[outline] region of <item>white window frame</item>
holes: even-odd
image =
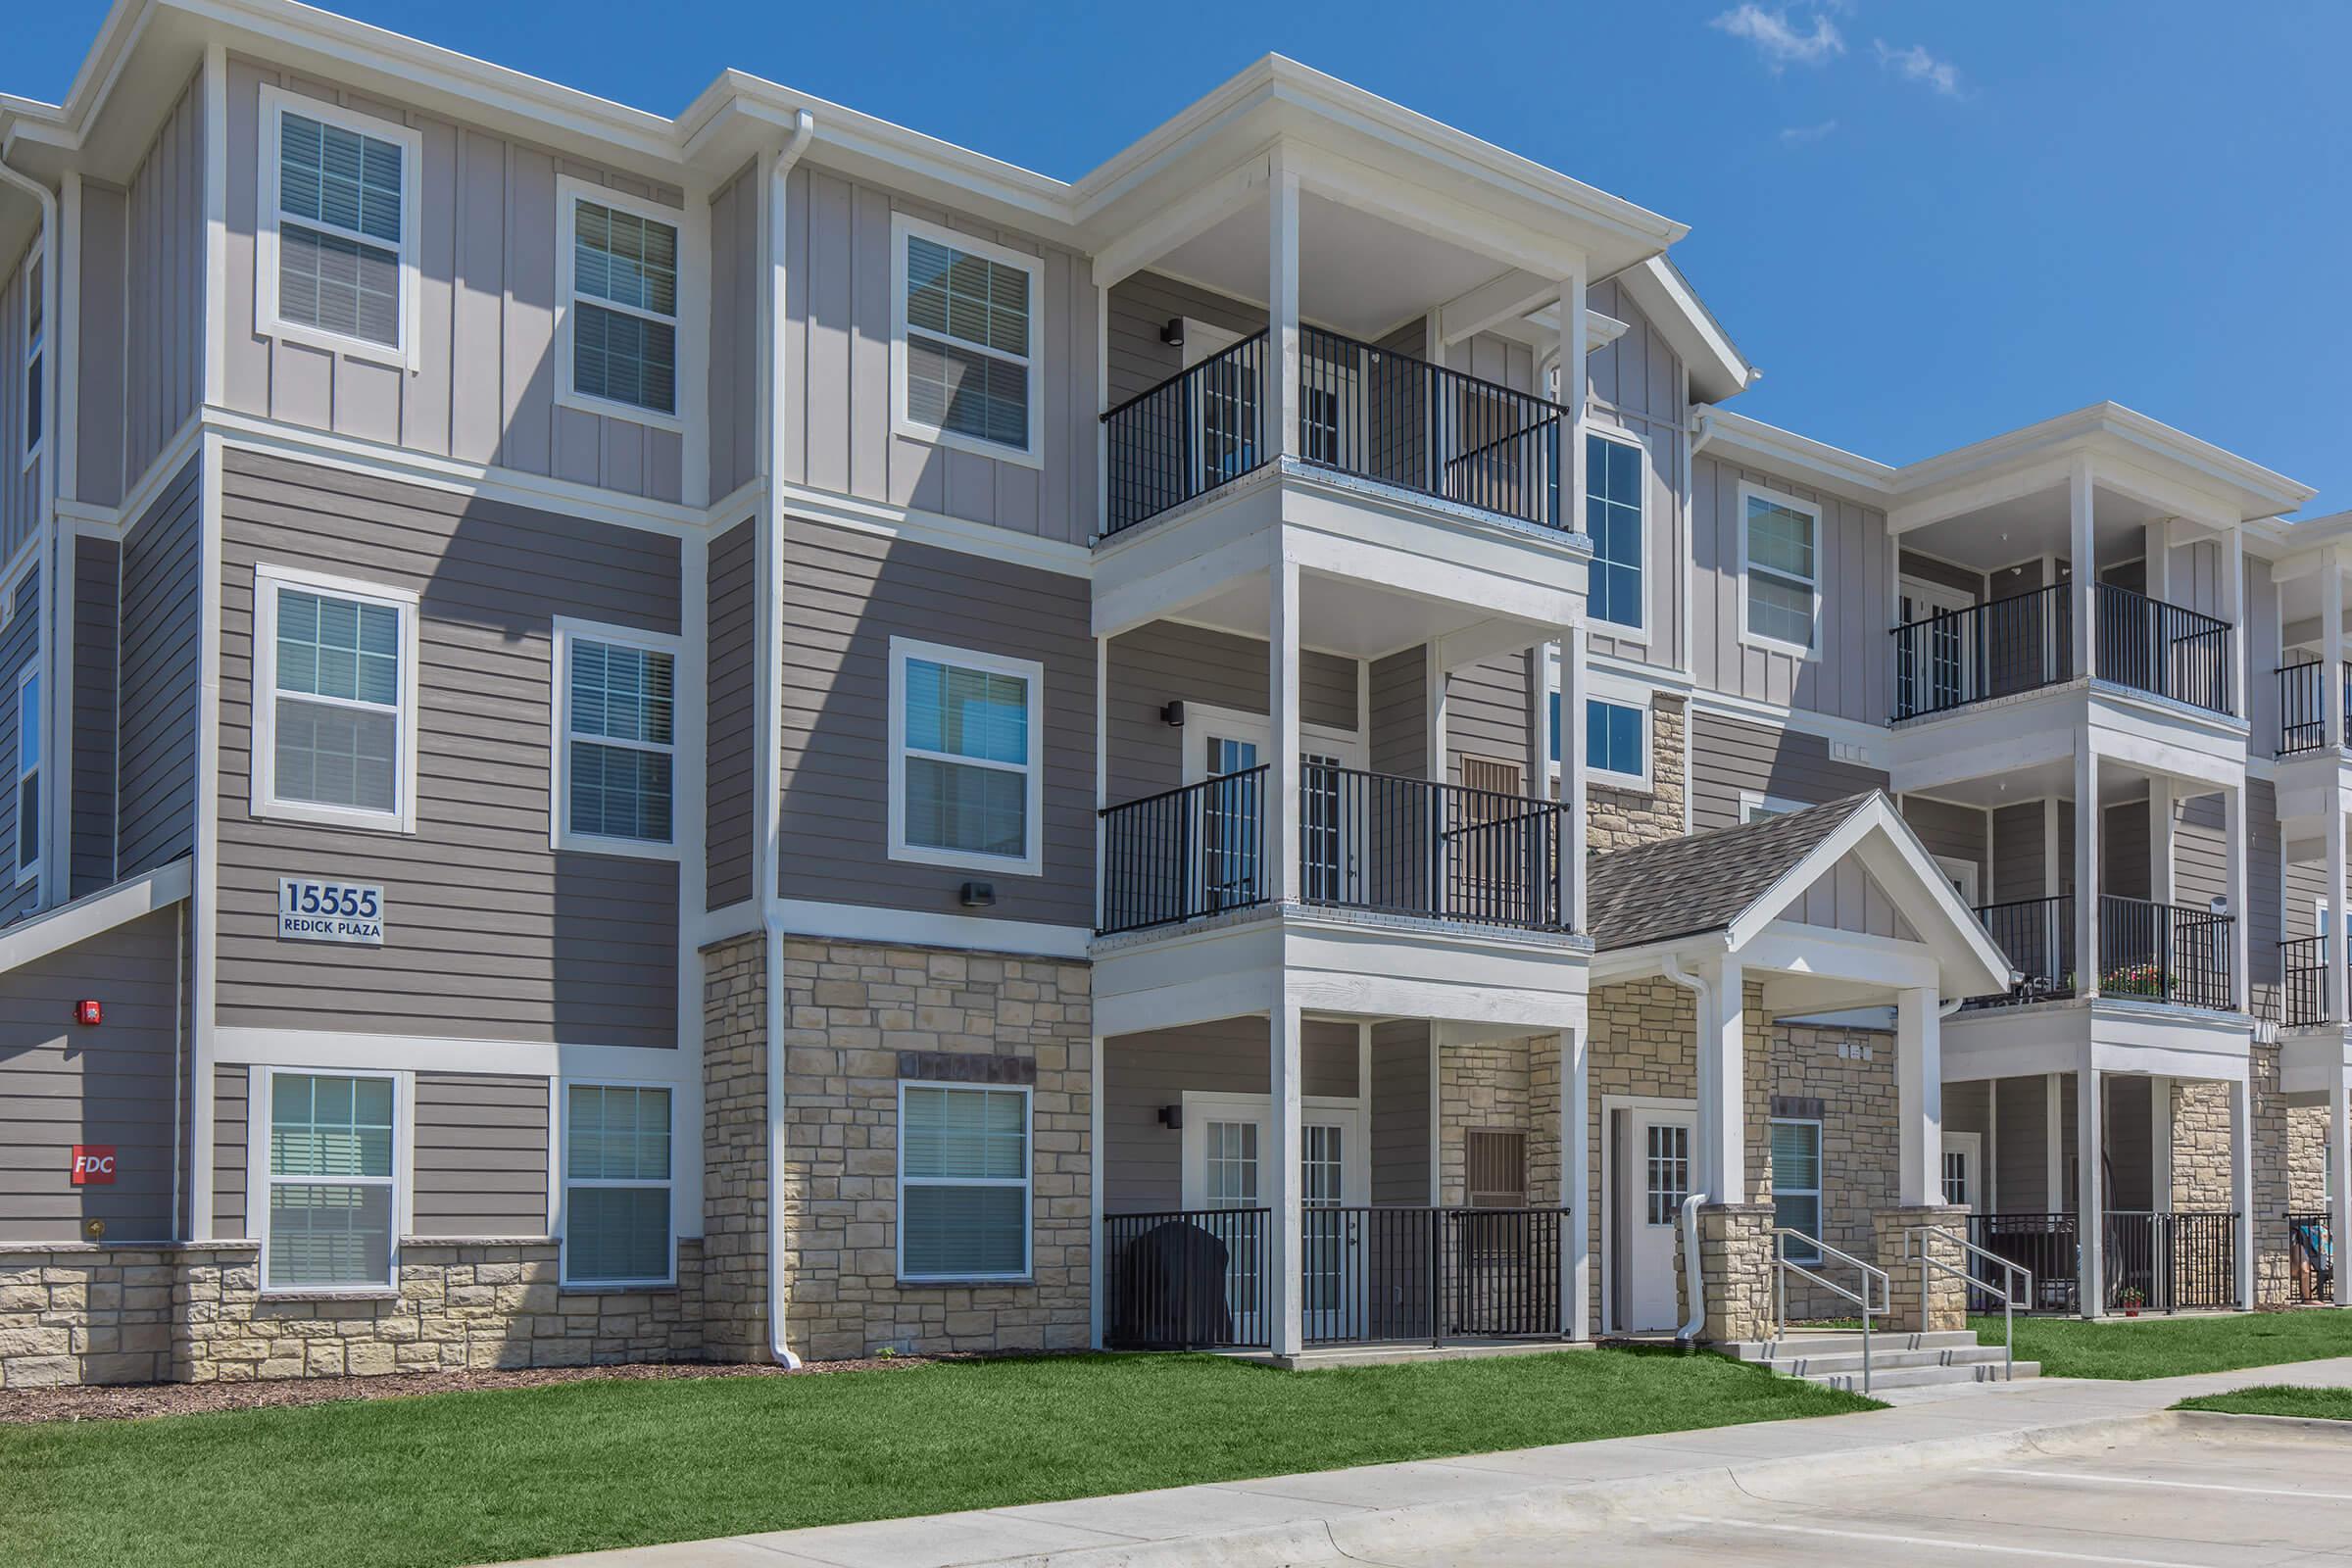
[[[900,436],[1034,467],[1044,467],[1044,384],[1043,258],[1010,249],[900,213],[892,220],[892,306],[891,385],[893,431]],[[946,340],[969,351],[1025,366],[1028,372],[1027,449],[1017,449],[914,419],[907,411],[907,241],[916,236],[1021,270],[1027,275],[1030,354],[1021,358],[960,339]]]
[[[264,1298],[290,1298],[364,1296],[396,1297],[400,1276],[402,1240],[413,1230],[414,1165],[414,1071],[347,1067],[255,1065],[248,1070],[246,1225],[259,1245],[259,1291]],[[268,1282],[270,1241],[270,1190],[275,1178],[272,1172],[272,1113],[274,1078],[279,1074],[390,1080],[393,1088],[393,1173],[388,1279],[379,1283],[271,1288]],[[323,1177],[283,1178],[292,1185],[387,1185],[386,1178]]]
[[[250,808],[252,816],[406,834],[416,833],[417,732],[420,720],[417,662],[420,596],[414,591],[323,574],[265,562],[256,564],[253,594]],[[281,588],[355,600],[393,609],[400,613],[402,665],[399,714],[397,807],[390,813],[276,798],[274,753],[277,600]]]
[[[893,1193],[896,1267],[901,1284],[1022,1283],[1034,1276],[1036,1145],[1033,1086],[947,1082],[923,1079],[900,1079],[896,1100],[897,1117],[893,1135],[897,1147],[896,1183]],[[907,1271],[905,1250],[906,1232],[904,1195],[910,1182],[914,1185],[965,1187],[1019,1187],[1024,1191],[1022,1266],[1017,1273],[980,1274],[912,1274]],[[1022,1098],[1024,1124],[1024,1174],[1017,1182],[1009,1178],[908,1178],[906,1168],[906,1094],[910,1088],[964,1092],[1018,1093]]]
[[[888,854],[892,860],[1009,875],[1036,876],[1043,874],[1044,729],[1046,714],[1045,667],[1041,662],[896,636],[890,638],[888,683]],[[1015,858],[910,845],[906,837],[906,665],[912,659],[1025,678],[1030,694],[1027,731],[1025,857]],[[937,753],[939,760],[1013,772],[1013,765]]]
[[[558,221],[555,354],[555,400],[560,406],[666,430],[684,432],[694,406],[689,399],[689,372],[702,376],[699,340],[689,327],[690,319],[700,320],[699,299],[689,295],[704,275],[699,232],[689,225],[688,213],[566,174],[557,179]],[[579,204],[584,200],[671,227],[677,235],[676,314],[667,318],[598,296],[580,296],[576,289],[576,230]],[[674,333],[675,410],[669,414],[578,391],[573,380],[575,366],[572,341],[576,305],[584,301],[601,309],[671,325]]]
[[[1588,703],[1595,701],[1636,711],[1640,715],[1642,770],[1634,774],[1621,773],[1594,763],[1588,746],[1586,776],[1588,783],[1625,791],[1654,794],[1654,714],[1648,691],[1597,678],[1589,671],[1584,698]]]
[[[1816,1223],[1815,1239],[1827,1246],[1827,1237],[1820,1233],[1827,1230],[1826,1127],[1821,1118],[1773,1116],[1768,1119],[1767,1154],[1770,1159],[1770,1127],[1782,1125],[1809,1127],[1813,1130],[1817,1185],[1811,1188],[1786,1188],[1787,1196],[1804,1196],[1812,1198],[1815,1203]],[[1792,1261],[1807,1263],[1821,1262],[1821,1254],[1804,1255],[1793,1249],[1788,1254]],[[1775,1169],[1773,1189],[1776,1202],[1784,1194]]]
[[[26,688],[39,686],[40,662],[34,659],[20,672],[17,684],[16,843],[14,853],[17,863],[15,881],[19,887],[39,880],[45,856],[44,845],[48,825],[42,763],[28,769],[24,765],[24,705]],[[24,826],[22,806],[24,782],[33,781],[39,816],[31,863],[24,861]],[[35,727],[45,755],[49,738],[45,712],[35,714]]]
[[[1949,880],[1966,883],[1966,892],[1961,895],[1972,909],[1986,902],[1981,899],[1981,869],[1977,861],[1966,858],[1934,856],[1934,859]]]
[[[48,303],[43,296],[48,283],[44,253],[36,247],[26,262],[24,297],[24,351],[22,391],[25,407],[41,392],[42,368],[51,323]],[[21,468],[29,471],[45,449],[56,413],[45,396],[41,403],[41,417],[37,433],[25,443]],[[37,309],[41,325],[36,333],[33,322]]]
[[[1785,814],[1809,808],[1807,804],[1753,791],[1740,791],[1740,824],[1744,825],[1768,816]]]
[[[1647,648],[1649,641],[1648,591],[1650,583],[1651,542],[1647,533],[1650,517],[1647,502],[1651,469],[1648,444],[1633,431],[1587,420],[1586,435],[1634,449],[1641,456],[1642,476],[1639,528],[1642,550],[1637,598],[1639,619],[1631,624],[1590,616],[1588,625],[1592,634]]]
[[[1738,639],[1741,644],[1810,662],[1822,658],[1823,624],[1823,573],[1825,562],[1824,510],[1821,505],[1751,481],[1742,481],[1738,488],[1740,560]],[[1751,505],[1758,500],[1809,515],[1813,524],[1814,572],[1811,584],[1811,646],[1802,646],[1751,630],[1750,595],[1749,527]]]
[[[668,860],[680,859],[684,818],[683,759],[680,747],[688,697],[682,680],[687,670],[681,637],[564,616],[555,616],[551,676],[550,849]],[[672,760],[670,838],[664,843],[576,832],[569,825],[571,736],[569,731],[571,646],[575,640],[619,645],[667,656],[671,662],[673,688],[672,742],[666,746],[584,736],[592,744],[668,754]]]
[[[679,1107],[684,1089],[675,1082],[602,1076],[559,1077],[552,1084],[558,1099],[555,1114],[557,1195],[556,1229],[560,1252],[559,1283],[565,1290],[615,1292],[672,1288],[676,1285],[680,1223],[679,1202]],[[574,1088],[659,1090],[669,1096],[669,1176],[660,1183],[642,1179],[571,1178],[569,1171],[569,1093]],[[570,1236],[569,1192],[575,1186],[589,1188],[648,1188],[660,1185],[668,1196],[668,1264],[665,1276],[619,1280],[574,1280],[570,1273]]]
[[[423,171],[422,135],[419,130],[264,83],[261,87],[255,245],[256,329],[259,334],[325,349],[353,359],[400,367],[413,371],[421,368],[421,337],[417,316],[419,305],[419,187]],[[401,238],[397,246],[297,216],[291,221],[380,249],[395,249],[400,260],[399,342],[389,345],[281,318],[279,309],[279,260],[281,122],[287,112],[399,145],[402,152]]]

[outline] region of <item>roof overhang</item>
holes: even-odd
[[[191,861],[181,858],[147,872],[25,919],[0,932],[0,974],[41,959],[142,916],[168,907],[189,898],[192,884]]]

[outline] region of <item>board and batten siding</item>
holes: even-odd
[[[411,1235],[427,1238],[537,1238],[549,1235],[550,1081],[538,1077],[419,1072],[415,1078],[412,1115],[413,1184]]]
[[[182,1038],[178,954],[182,906],[174,906],[116,926],[71,947],[0,973],[0,1244],[79,1242],[85,1219],[105,1219],[110,1244],[164,1240],[174,1236],[174,1107],[188,1099],[175,1088],[188,1043]],[[119,1167],[113,1185],[71,1185],[72,1150],[74,1145],[115,1145]],[[103,996],[106,1021],[93,1028],[73,1022],[75,1000]]]
[[[1160,1124],[1160,1107],[1181,1104],[1185,1092],[1267,1096],[1270,1082],[1269,1024],[1261,1015],[1111,1038],[1104,1043],[1103,1163],[1106,1212],[1158,1212],[1181,1208],[1183,1133]],[[1353,1099],[1357,1093],[1357,1034],[1355,1024],[1309,1019],[1301,1027],[1301,1091],[1308,1097]]]
[[[784,527],[783,639],[779,658],[782,838],[778,882],[784,898],[1090,927],[1093,923],[1095,652],[1087,580],[965,553],[787,516]],[[1043,663],[1043,781],[1042,874],[1033,877],[988,865],[945,866],[890,858],[888,829],[890,643],[893,636]],[[961,910],[958,888],[972,878],[993,882],[998,901],[992,909]]]
[[[122,551],[119,542],[93,535],[70,534],[64,542],[71,553],[74,594],[72,781],[69,825],[69,899],[102,889],[115,879],[118,736],[119,601]]]
[[[681,193],[601,169],[566,156],[233,55],[228,67],[224,397],[232,410],[421,452],[668,502],[706,500],[683,495],[683,436],[633,420],[558,405],[554,395],[570,368],[555,363],[559,222],[557,180],[560,174],[673,208]],[[257,323],[255,276],[264,84],[411,127],[423,139],[417,192],[417,370],[272,337]],[[708,283],[690,272],[680,279],[681,296]],[[714,330],[739,326],[714,316]]]
[[[1875,724],[1888,722],[1892,697],[1891,613],[1886,600],[1890,543],[1885,513],[1703,451],[1693,465],[1693,549],[1695,558],[1692,648],[1693,677],[1701,689]],[[1822,519],[1816,554],[1820,646],[1809,659],[1742,641],[1742,519],[1739,488],[1743,482],[1819,506]]]
[[[1108,651],[1108,790],[1113,805],[1174,789],[1184,782],[1187,750],[1203,748],[1213,728],[1206,716],[1191,710],[1196,704],[1262,717],[1269,710],[1268,645],[1264,640],[1179,622],[1157,620],[1113,638]],[[1302,650],[1299,679],[1301,722],[1352,734],[1357,728],[1356,663],[1339,656]],[[1167,725],[1160,711],[1175,700],[1189,705],[1183,727]]]
[[[1096,299],[1086,259],[805,163],[793,170],[787,183],[787,297],[783,395],[787,416],[778,471],[782,481],[922,513],[994,525],[1051,540],[1083,544],[1096,528]],[[1032,396],[1041,400],[1039,466],[895,433],[891,387],[894,318],[892,237],[894,215],[899,213],[1042,259],[1041,320],[1032,323]]]
[[[126,533],[122,551],[121,592],[122,621],[115,875],[129,876],[189,853],[195,834],[201,619],[201,456],[193,457]]]
[[[706,906],[711,910],[749,900],[754,894],[756,685],[757,519],[746,519],[710,543],[707,572],[707,636],[709,645],[706,704]]]
[[[1690,768],[1692,828],[1699,833],[1740,823],[1743,791],[1801,805],[1823,804],[1888,785],[1887,774],[1833,758],[1827,738],[1806,732],[1760,724],[1696,708],[1691,714]]]
[[[710,496],[714,503],[755,478],[759,471],[759,356],[757,338],[760,277],[760,262],[763,216],[759,163],[755,161],[712,194],[709,203],[711,269],[711,326],[708,392]]]
[[[672,635],[680,626],[680,543],[672,538],[234,450],[224,457],[219,801],[220,845],[218,1021],[222,1025],[652,1047],[677,1044],[679,866],[670,860],[550,849],[553,617],[559,614]],[[416,833],[410,835],[255,817],[250,810],[254,569],[261,561],[420,593]],[[382,948],[277,940],[276,878],[284,873],[330,876],[384,886],[387,910]]]
[[[1670,668],[1680,665],[1689,529],[1682,503],[1687,449],[1682,362],[1660,333],[1614,279],[1595,284],[1588,293],[1589,309],[1628,323],[1629,329],[1614,342],[1587,356],[1588,417],[1596,427],[1635,437],[1645,451],[1642,570],[1643,624],[1623,634],[1609,622],[1594,618],[1588,627],[1591,654]]]

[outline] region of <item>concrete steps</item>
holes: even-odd
[[[2023,1379],[2039,1376],[2038,1363],[2019,1360],[2010,1374],[2004,1371],[2004,1353],[2000,1347],[1980,1345],[1972,1332],[1952,1331],[1936,1333],[1873,1334],[1871,1341],[1871,1385],[1876,1390],[2003,1381],[2005,1375]],[[1801,1378],[1850,1392],[1863,1391],[1862,1336],[1848,1332],[1799,1333],[1769,1341],[1738,1342],[1718,1348],[1722,1352],[1786,1376]]]

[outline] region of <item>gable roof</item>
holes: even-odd
[[[1616,851],[1597,858],[1589,868],[1588,914],[1597,952],[1621,950],[1727,929],[1881,793],[1875,791],[1737,826]]]

